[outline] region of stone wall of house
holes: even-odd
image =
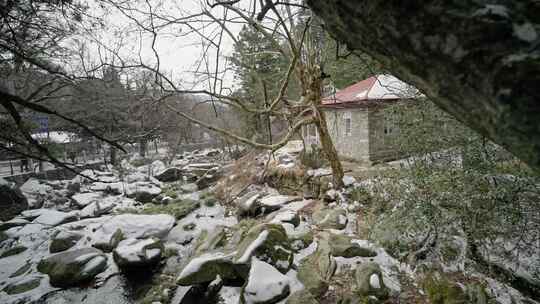
[[[347,109],[331,109],[325,110],[328,128],[335,146],[340,156],[348,158],[352,158],[358,161],[369,162],[370,149],[369,136],[369,118],[367,109],[359,108],[351,108]],[[345,118],[349,115],[351,119],[351,130],[350,134],[346,134],[346,125]]]
[[[369,109],[368,113],[369,121],[368,128],[369,126],[369,160],[372,162],[378,162],[398,159],[399,155],[396,142],[396,136],[399,136],[399,130],[396,122],[394,121],[392,116],[385,107],[375,107]]]

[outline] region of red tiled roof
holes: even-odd
[[[382,75],[376,75],[361,81],[336,92],[336,93],[322,99],[322,106],[337,106],[341,107],[350,106],[364,106],[381,102],[393,102],[401,99],[418,97],[419,93],[417,89],[405,83],[391,75],[380,74]]]

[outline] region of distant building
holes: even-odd
[[[416,88],[405,83],[393,76],[383,74],[371,77],[336,92],[332,92],[322,100],[322,106],[326,115],[327,124],[334,144],[339,155],[368,163],[385,161],[400,158],[395,142],[395,137],[400,135],[396,119],[389,111],[383,111],[387,106],[401,101],[415,99],[422,96]],[[320,144],[315,125],[308,125],[303,128],[303,136],[307,146]]]

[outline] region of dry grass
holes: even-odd
[[[258,165],[257,157],[262,153],[259,151],[251,151],[233,163],[224,175],[222,179],[218,181],[215,190],[215,194],[218,199],[223,202],[226,203],[230,202],[244,190],[248,186],[257,182],[257,178],[261,169]]]

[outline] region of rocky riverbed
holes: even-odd
[[[11,198],[0,223],[0,303],[184,303],[283,303],[294,304],[317,303],[426,303],[440,297],[439,303],[537,303],[505,284],[480,276],[461,285],[450,283],[435,271],[419,280],[419,269],[392,256],[374,241],[359,237],[362,204],[354,194],[357,187],[367,187],[348,175],[345,179],[346,189],[334,190],[325,178],[326,170],[312,170],[306,173],[311,182],[298,192],[286,189],[295,178],[296,162],[294,153],[287,151],[277,154],[271,159],[265,154],[248,157],[233,165],[217,149],[179,155],[169,166],[159,160],[144,162],[137,159],[124,160],[120,166],[87,171],[72,180],[50,181],[30,179],[18,189],[2,180],[2,196]],[[282,187],[277,187],[276,176],[280,178]]]

